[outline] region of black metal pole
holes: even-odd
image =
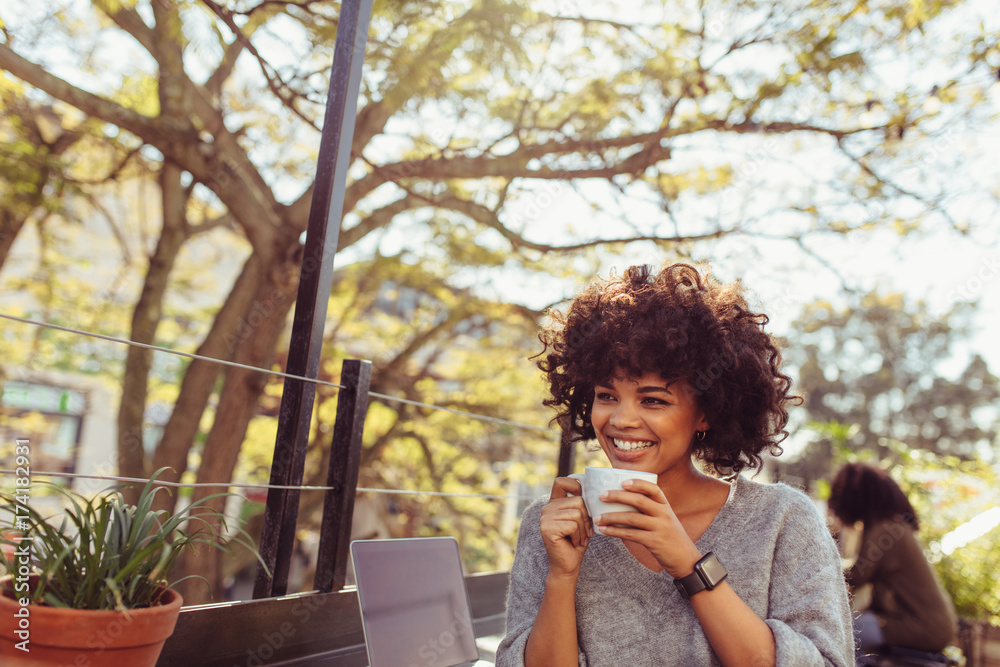
[[[312,378],[317,378],[328,299],[332,282],[333,260],[337,247],[356,116],[361,73],[373,0],[343,0],[339,18],[327,105],[304,249],[286,373]],[[315,393],[315,383],[285,378],[270,479],[272,485],[301,486]],[[281,595],[286,592],[300,495],[298,490],[269,489],[259,552],[272,574],[258,564],[253,596],[257,598]]]
[[[339,591],[345,583],[348,551],[360,464],[364,423],[368,405],[368,393],[371,377],[371,361],[345,360],[342,365],[341,383],[344,387],[339,394],[326,486],[331,487],[325,495],[314,587],[321,592]]]

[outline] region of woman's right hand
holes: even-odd
[[[568,477],[557,477],[554,482],[548,503],[542,508],[540,525],[543,542],[549,559],[549,576],[569,576],[574,578],[578,575],[583,557],[593,533],[592,522],[587,512],[582,496],[582,487],[578,480]]]

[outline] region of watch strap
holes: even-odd
[[[713,552],[707,552],[696,564],[692,573],[684,577],[674,579],[674,584],[683,597],[687,599],[704,590],[712,590],[725,580],[728,575],[721,563]]]
[[[684,577],[673,580],[675,585],[685,599],[689,599],[693,595],[707,588],[706,584],[702,579],[697,569],[690,574]]]

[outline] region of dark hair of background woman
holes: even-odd
[[[763,330],[768,316],[750,311],[739,282],[724,284],[710,277],[704,277],[690,264],[673,264],[656,273],[648,266],[630,267],[622,276],[592,283],[575,299],[567,313],[553,313],[554,323],[538,335],[544,346],[537,364],[546,373],[552,395],[543,403],[558,410],[555,420],[571,442],[596,438],[590,420],[595,383],[605,383],[620,371],[633,378],[654,371],[669,380],[686,379],[710,425],[704,440],[695,441],[695,455],[712,465],[718,473],[762,467],[761,451],[779,455],[788,419],[786,403],[799,398],[789,394],[791,379],[780,372],[781,355],[771,336]]]
[[[885,471],[870,465],[859,463],[849,463],[840,468],[832,482],[828,507],[842,523],[851,524],[861,521],[867,526],[879,521],[901,519],[916,531],[919,527],[918,519],[915,511],[904,493]]]

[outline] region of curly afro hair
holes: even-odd
[[[792,381],[779,370],[781,355],[771,336],[763,330],[768,316],[750,311],[740,283],[723,284],[708,276],[703,277],[694,266],[681,263],[668,266],[657,273],[649,266],[631,266],[622,276],[592,283],[573,301],[566,313],[553,313],[553,323],[538,335],[545,348],[536,357],[538,367],[546,374],[552,396],[543,403],[558,410],[555,418],[569,443],[596,438],[590,417],[595,384],[604,384],[621,373],[634,378],[653,371],[668,380],[686,380],[711,426],[704,439],[693,442],[695,455],[715,468],[717,475],[740,471],[748,466],[759,471],[763,464],[761,451],[779,456],[788,418],[786,403],[802,399],[789,394]]]

